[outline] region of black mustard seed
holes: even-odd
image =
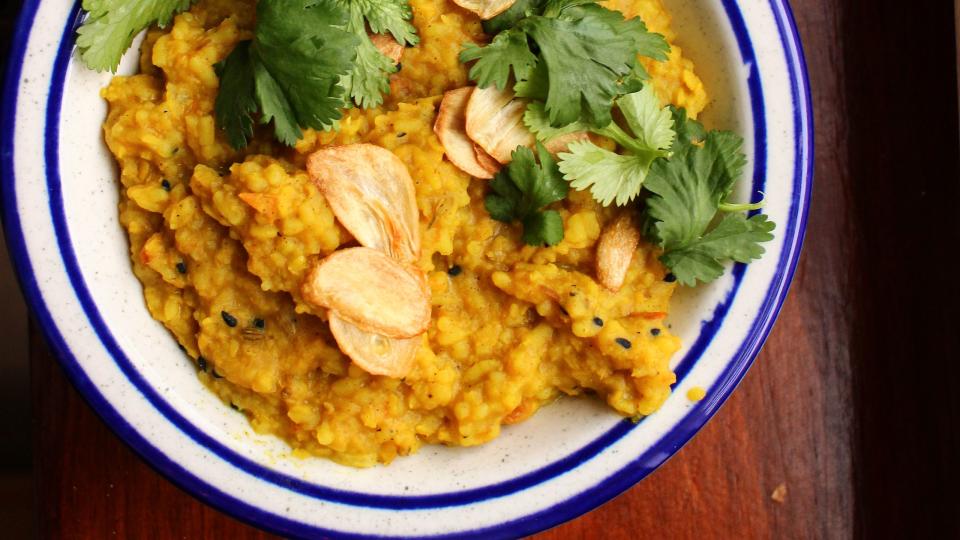
[[[222,318],[227,325],[232,328],[237,326],[238,322],[236,318],[226,311],[222,311],[221,314]]]

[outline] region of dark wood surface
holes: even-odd
[[[792,0],[809,63],[814,99],[817,145],[816,181],[805,249],[792,291],[778,323],[754,368],[715,419],[688,445],[652,476],[600,509],[546,533],[541,538],[848,538],[960,538],[960,389],[960,285],[956,253],[960,243],[960,180],[954,6],[944,0],[905,3],[892,0]],[[77,395],[34,332],[32,350],[39,529],[43,538],[258,538],[267,536],[198,502],[158,476],[109,432]],[[787,490],[781,503],[770,496],[781,483]]]

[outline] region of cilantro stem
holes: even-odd
[[[623,147],[635,153],[642,154],[650,150],[641,145],[615,122],[612,122],[605,127],[601,128],[588,128],[593,132],[598,135],[610,138]]]
[[[737,212],[757,210],[762,209],[766,202],[762,200],[755,203],[720,203],[718,210],[724,212]]]

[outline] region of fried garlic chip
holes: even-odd
[[[440,104],[439,111],[434,126],[434,131],[443,146],[447,157],[451,163],[464,172],[476,178],[487,179],[493,178],[493,174],[500,167],[491,157],[485,164],[480,162],[480,154],[475,149],[475,144],[468,136],[466,130],[466,115],[467,105],[474,90],[472,86],[446,92]],[[492,160],[498,168],[491,172],[488,168]]]
[[[569,152],[569,145],[574,142],[592,140],[589,132],[583,131],[578,131],[576,132],[570,133],[551,138],[547,140],[543,143],[548,152],[555,155],[562,152]]]
[[[422,342],[422,336],[410,338],[390,338],[374,333],[367,332],[340,318],[335,312],[331,312],[329,318],[330,329],[340,348],[357,366],[371,374],[402,378],[409,373]]]
[[[612,292],[618,292],[625,281],[626,275],[640,240],[640,233],[629,211],[622,213],[604,228],[598,243],[596,255],[596,272],[599,283]]]
[[[338,220],[362,245],[383,252],[404,263],[412,263],[420,258],[419,216],[413,181],[404,163],[389,150],[370,144],[354,144],[323,148],[313,153],[307,161],[309,176],[326,198]]]
[[[478,163],[492,176],[496,174],[503,166],[495,159],[491,156],[481,147],[475,143],[473,143],[474,152]]]
[[[389,34],[372,34],[368,34],[369,38],[373,44],[379,51],[382,54],[391,60],[395,64],[399,63],[402,57],[405,48],[399,43]]]
[[[425,278],[419,269],[409,268],[379,251],[362,246],[335,251],[312,268],[302,287],[304,298],[311,304],[329,309],[345,321],[364,331],[391,338],[410,338],[425,332],[431,321],[430,293]]]
[[[516,0],[453,0],[454,3],[463,8],[474,13],[484,20],[490,19],[509,9],[513,5]]]
[[[508,164],[511,160],[512,152],[519,146],[533,147],[535,140],[534,135],[528,130],[523,121],[523,117],[526,110],[527,100],[516,98],[512,91],[499,90],[493,85],[486,88],[475,88],[468,103],[466,113],[466,132],[473,141],[501,164]]]

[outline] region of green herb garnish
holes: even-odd
[[[504,222],[521,221],[523,228],[522,240],[529,245],[555,245],[563,239],[563,223],[560,214],[555,210],[543,210],[547,205],[565,198],[568,192],[568,185],[562,178],[556,163],[548,151],[540,143],[537,143],[538,166],[533,151],[525,147],[519,147],[513,152],[511,163],[497,174],[490,184],[492,192],[486,196],[485,203],[486,209],[494,219]]]
[[[702,125],[687,118],[681,109],[673,111],[676,132],[683,134],[677,138],[673,155],[668,159],[658,159],[653,163],[644,186],[652,195],[646,199],[646,235],[664,250],[661,260],[682,284],[693,286],[699,281],[710,282],[722,275],[724,262],[729,260],[746,263],[761,256],[766,250],[759,244],[773,239],[775,224],[762,214],[747,217],[740,212],[759,208],[762,204],[731,204],[727,202],[737,180],[742,176],[746,161],[742,151],[743,139],[732,132],[714,131],[705,134]],[[717,220],[718,211],[723,215]]]
[[[383,94],[389,93],[389,75],[398,71],[391,59],[383,55],[374,45],[367,35],[366,30],[368,26],[373,33],[390,33],[400,45],[414,45],[419,42],[415,29],[409,21],[413,14],[407,0],[333,0],[343,9],[349,12],[348,30],[358,36],[357,56],[353,70],[343,78],[342,84],[346,93],[359,107],[368,108],[380,105],[383,101]]]
[[[589,0],[548,0],[544,2],[524,2],[488,22],[487,28],[502,29],[489,45],[483,47],[473,44],[466,45],[460,57],[462,62],[476,61],[470,71],[470,78],[483,88],[492,84],[502,90],[515,81],[513,89],[518,96],[542,101],[551,126],[558,127],[580,121],[602,128],[610,123],[613,102],[616,97],[639,89],[639,82],[648,76],[637,59],[639,55],[663,60],[669,49],[663,37],[649,32],[640,18],[624,19],[622,13],[604,8]]]
[[[83,24],[78,30],[77,44],[81,60],[90,69],[115,72],[124,53],[130,47],[135,36],[150,25],[156,24],[161,27],[165,27],[175,14],[187,9],[193,0],[83,0],[82,7],[88,14]]]
[[[334,126],[346,104],[345,90],[340,80],[352,71],[360,38],[347,30],[348,13],[332,2],[319,2],[315,0],[262,0],[257,7],[257,24],[253,41],[239,43],[234,50],[217,68],[222,82],[215,106],[217,122],[226,131],[230,144],[236,148],[244,147],[252,135],[253,114],[257,109],[261,114],[259,120],[262,125],[273,121],[277,140],[291,146],[302,136],[301,127],[325,130]]]
[[[216,66],[221,82],[215,108],[217,121],[234,148],[244,147],[253,135],[255,115],[261,124],[273,123],[277,139],[290,146],[301,137],[303,128],[331,129],[342,116],[342,110],[354,104],[368,108],[380,105],[389,89],[389,75],[397,71],[392,61],[376,48],[366,32],[389,33],[402,45],[415,45],[418,41],[415,28],[410,22],[412,11],[407,0],[260,0],[257,5],[257,22],[254,39],[239,43],[227,58]],[[83,7],[89,16],[78,32],[77,44],[83,61],[90,69],[115,71],[122,56],[138,33],[152,24],[166,26],[175,14],[188,8],[193,0],[84,0]]]
[[[661,108],[657,97],[651,86],[647,85],[640,91],[620,97],[616,103],[629,131],[612,122],[600,129],[578,121],[563,128],[552,128],[541,104],[533,103],[529,106],[524,118],[525,125],[541,140],[546,140],[569,133],[586,130],[613,140],[622,148],[622,153],[617,153],[604,149],[589,141],[577,141],[569,144],[569,151],[559,154],[559,168],[574,189],[581,190],[589,189],[596,200],[605,206],[615,203],[622,206],[635,199],[641,191],[642,185],[655,159],[668,156],[675,137],[670,110]]]

